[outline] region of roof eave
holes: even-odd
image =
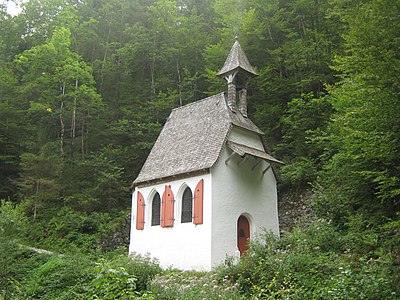
[[[231,74],[235,72],[240,72],[244,73],[249,77],[255,77],[259,75],[253,70],[248,70],[244,68],[239,65],[236,66],[236,67],[225,70],[223,68],[218,72],[216,76],[217,76],[220,78],[224,78],[226,75]]]
[[[142,180],[137,181],[137,179],[134,181],[130,187],[132,190],[137,187],[143,187],[151,185],[158,184],[171,181],[190,177],[209,173],[210,169],[211,168],[202,168],[204,169],[195,170],[187,172],[171,175],[158,178],[157,178]]]

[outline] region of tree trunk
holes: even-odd
[[[155,70],[155,53],[152,53],[150,69],[151,75],[151,98],[154,99],[156,93],[155,88],[155,74],[154,76]]]
[[[33,219],[33,221],[35,221],[37,213],[37,200],[39,196],[39,181],[36,181],[36,193],[34,203]]]
[[[73,157],[74,152],[74,148],[76,133],[76,116],[77,98],[78,80],[79,79],[76,79],[75,86],[75,93],[74,97],[73,110],[71,124],[71,139],[72,137],[71,144],[71,154]]]
[[[271,27],[269,23],[267,27],[268,34],[271,40],[271,42],[274,42],[273,35],[272,37]]]
[[[177,58],[176,63],[176,64],[178,79],[178,85],[179,101],[179,105],[181,106],[183,105],[182,100],[182,89],[181,78],[179,66],[179,61]]]
[[[65,155],[63,146],[64,144],[64,139],[65,127],[63,117],[63,111],[64,103],[62,99],[60,106],[60,112],[59,116],[60,120],[60,147],[61,157],[65,157],[63,156]],[[62,87],[62,95],[64,96],[65,94],[65,81]]]
[[[84,118],[82,118],[81,129],[81,147],[82,159],[84,159]]]
[[[108,52],[109,41],[110,39],[110,34],[111,28],[109,28],[107,37],[106,46],[104,53],[102,65],[101,69],[100,80],[100,85],[99,89],[102,93],[103,90],[104,76],[104,68]]]

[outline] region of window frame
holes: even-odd
[[[182,195],[181,202],[181,223],[191,223],[193,220],[193,199],[194,199],[192,190],[187,186],[184,190]],[[189,205],[186,207],[185,203]],[[190,192],[189,196],[187,193],[189,193]]]
[[[159,193],[157,191],[152,198],[151,209],[151,226],[160,226],[161,224],[161,198]],[[155,206],[155,200],[159,201],[158,202],[158,206]],[[158,214],[157,212],[158,210]],[[158,215],[158,219],[157,217]]]

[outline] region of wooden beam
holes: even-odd
[[[225,164],[227,165],[228,161],[237,153],[233,152],[232,152],[230,156],[225,160]]]
[[[257,162],[251,169],[253,172],[255,168],[260,164],[262,160],[260,159],[259,158]]]
[[[238,166],[239,166],[245,162],[249,157],[248,155],[245,155],[242,160],[238,162]]]
[[[269,166],[265,169],[264,170],[262,173],[263,176],[271,167],[271,164],[269,164]]]

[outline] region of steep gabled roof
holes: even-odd
[[[236,71],[244,72],[248,76],[252,77],[257,75],[250,64],[248,59],[240,45],[237,39],[236,40],[230,51],[230,52],[222,68],[217,74],[217,76],[222,77],[229,73]]]
[[[227,136],[233,125],[253,132],[263,136],[263,132],[249,119],[244,117],[240,114],[233,113],[228,109],[224,93],[221,93],[175,109],[171,113],[138,176],[133,183],[134,186],[143,183],[159,180],[165,178],[208,169],[212,167],[218,158],[226,141]]]

